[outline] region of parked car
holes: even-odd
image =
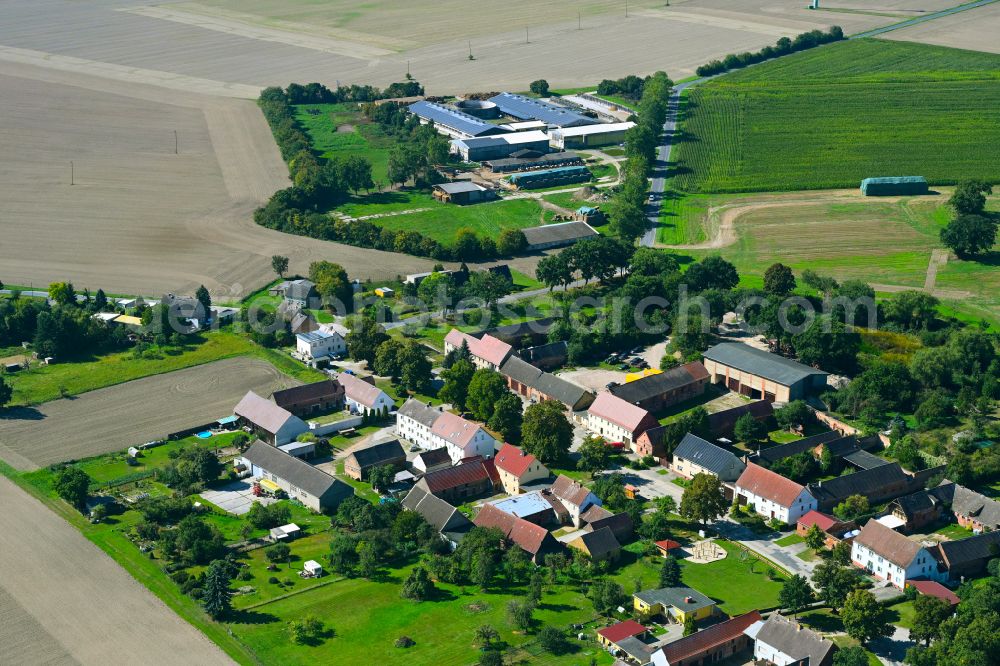
[[[612,381],[607,383],[605,387],[606,389],[610,389],[614,387],[619,385],[619,383],[615,381]]]
[[[633,357],[628,361],[628,365],[632,367],[639,367],[645,363],[644,359],[637,357]]]
[[[632,368],[626,363],[624,363],[620,365],[618,369],[622,371],[627,371]]]

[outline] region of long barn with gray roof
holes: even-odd
[[[790,359],[740,343],[722,343],[705,350],[703,363],[713,384],[722,384],[733,391],[754,399],[783,403],[803,398],[826,387],[828,373]]]

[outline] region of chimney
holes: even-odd
[[[694,602],[693,598],[689,596],[685,596],[684,600],[686,604],[687,603],[692,603]]]

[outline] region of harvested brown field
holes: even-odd
[[[1000,53],[1000,4],[992,4],[895,31],[886,34],[885,38],[902,41],[909,41],[970,50]]]
[[[0,423],[0,458],[19,470],[28,470],[58,462],[83,458],[126,448],[131,445],[162,438],[171,432],[204,424],[232,413],[232,409],[249,389],[267,397],[275,390],[296,385],[300,382],[281,373],[267,362],[258,359],[239,357],[141,379],[86,393],[74,398],[51,401],[36,408],[14,408],[6,410]]]
[[[623,4],[594,0],[512,0],[506,3],[478,3],[474,12],[464,0],[359,3],[348,0],[209,0],[181,3],[81,3],[68,0],[13,0],[5,5],[5,20],[0,26],[0,45],[224,83],[255,86],[282,85],[294,80],[386,84],[400,79],[407,68],[435,94],[480,89],[525,89],[531,80],[544,77],[555,87],[588,85],[603,79],[664,69],[677,79],[690,75],[699,64],[734,51],[755,50],[782,37],[837,24],[850,34],[956,4],[951,0],[885,0],[875,11],[859,0],[846,0],[813,12],[800,0],[675,0],[668,5],[660,0],[631,0],[626,18]],[[476,60],[467,59],[469,40]]]
[[[184,621],[70,525],[4,477],[0,476],[0,529],[4,535],[4,546],[0,551],[0,640],[5,664],[80,664],[84,665],[129,664],[228,664],[232,663],[212,642]]]
[[[275,190],[287,185],[287,172],[261,113],[252,101],[194,94],[0,61],[0,132],[5,138],[5,158],[0,167],[0,259],[6,284],[42,285],[68,278],[78,287],[103,288],[108,292],[157,295],[166,291],[185,292],[204,284],[217,296],[240,296],[274,278],[269,259],[274,253],[291,257],[291,270],[305,272],[311,261],[326,259],[343,264],[352,277],[391,278],[400,273],[431,269],[429,261],[284,234],[254,225],[251,212]],[[75,184],[70,184],[70,160]]]

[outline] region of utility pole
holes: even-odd
[[[178,154],[178,135],[176,129],[172,132],[174,133],[175,145],[175,155]]]
[[[582,13],[578,12],[578,30],[582,29],[582,25],[581,14]]]
[[[628,15],[628,0],[625,0],[625,16],[627,19]]]
[[[525,43],[528,44],[529,42],[529,29],[527,25],[525,29],[526,35],[526,39]]]
[[[74,164],[72,160],[70,161],[71,173],[71,186],[75,184],[74,177]]]

